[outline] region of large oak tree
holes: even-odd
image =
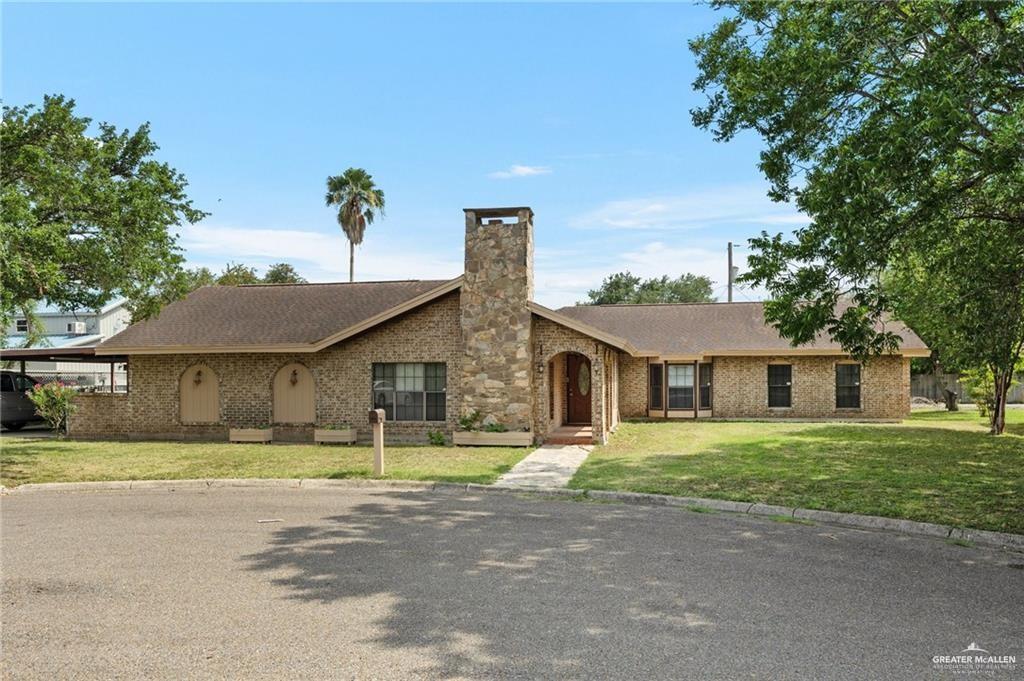
[[[75,101],[54,95],[45,98],[42,106],[4,106],[0,135],[3,158],[0,175],[0,334],[15,313],[33,320],[36,303],[43,300],[62,309],[97,308],[116,297],[126,297],[133,306],[146,299],[156,284],[180,269],[181,257],[171,228],[200,220],[204,215],[185,194],[185,176],[153,157],[158,148],[150,137],[148,123],[131,132],[75,115]]]
[[[771,295],[765,314],[795,344],[807,342],[823,328],[854,356],[865,357],[897,348],[900,339],[883,325],[886,312],[902,313],[953,366],[990,368],[996,380],[991,432],[1004,430],[1006,393],[1024,344],[1024,46],[1024,5],[1019,2],[716,2],[727,14],[714,30],[690,42],[701,72],[694,85],[708,94],[706,105],[691,112],[695,123],[725,141],[748,129],[765,141],[759,167],[770,182],[773,200],[791,200],[813,220],[790,238],[764,233],[754,240],[746,281],[763,285]],[[842,298],[855,303],[839,314],[836,305]]]

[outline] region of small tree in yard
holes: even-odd
[[[793,201],[812,221],[789,237],[764,233],[751,241],[750,269],[740,280],[765,286],[772,298],[765,305],[765,318],[795,344],[809,343],[823,330],[853,356],[864,357],[897,350],[902,338],[884,323],[890,311],[906,321],[938,352],[946,368],[991,370],[993,382],[992,434],[1004,432],[1006,395],[1024,346],[1024,6],[1020,2],[902,3],[859,2],[833,3],[714,1],[731,11],[712,31],[691,42],[700,73],[694,85],[708,94],[707,105],[692,112],[693,122],[724,142],[749,129],[764,140],[759,167],[771,184],[769,195],[775,201]]]
[[[36,407],[36,412],[59,434],[67,434],[68,418],[75,409],[74,400],[76,393],[74,389],[58,381],[42,384],[37,384],[30,390],[25,393]]]

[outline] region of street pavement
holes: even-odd
[[[2,499],[2,676],[6,679],[114,678],[435,679],[907,679],[954,678],[933,668],[933,656],[957,654],[973,643],[995,655],[1016,655],[1017,671],[999,670],[992,679],[1022,678],[1024,669],[1024,555],[948,544],[940,540],[685,510],[528,498],[507,494],[291,489],[213,489],[206,491],[146,491],[13,494]]]

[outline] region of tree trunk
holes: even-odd
[[[354,281],[354,244],[350,239],[350,283]]]
[[[951,390],[947,388],[943,388],[943,397],[947,411],[953,412],[959,410],[958,403],[958,395],[955,390]]]
[[[997,373],[994,375],[995,395],[995,403],[990,416],[990,433],[994,435],[999,435],[1003,433],[1005,428],[1005,418],[1006,404],[1013,373],[1011,368],[1010,372]]]
[[[956,391],[957,387],[956,381],[951,384],[947,382],[948,374],[946,374],[941,364],[937,360],[933,362],[931,370],[933,376],[942,387],[942,395],[947,411],[953,412],[959,410],[958,405],[958,401],[959,397]]]

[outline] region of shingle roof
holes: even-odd
[[[782,354],[794,351],[788,340],[780,337],[774,328],[764,322],[763,303],[732,303],[576,306],[558,309],[558,313],[627,341],[641,353],[665,356],[690,356],[716,353],[731,354],[746,352],[761,353],[778,351]],[[903,339],[901,349],[905,351],[923,351],[927,349],[919,337],[899,321],[886,322],[886,329],[898,333]],[[819,335],[816,342],[800,347],[799,352],[820,351],[838,352],[842,349],[825,335]]]
[[[134,324],[100,345],[102,352],[140,348],[151,350],[178,348],[255,348],[266,346],[308,346],[370,321],[393,310],[457,287],[461,279],[283,285],[211,286],[199,288],[184,299],[166,306],[155,318]]]

